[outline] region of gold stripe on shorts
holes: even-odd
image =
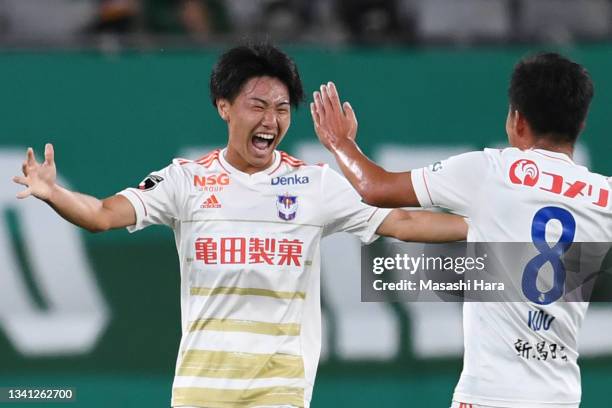
[[[173,389],[173,406],[184,405],[201,406],[215,408],[253,407],[271,405],[289,405],[301,408],[304,406],[304,392],[303,388],[295,387],[270,387],[246,389],[223,389],[191,387],[179,387]]]
[[[189,331],[199,331],[204,330],[234,332],[246,332],[258,334],[262,334],[276,336],[296,336],[300,335],[301,325],[296,323],[273,323],[243,320],[223,319],[199,319],[192,322]]]
[[[191,376],[236,379],[285,378],[304,378],[304,371],[303,360],[301,356],[285,354],[264,354],[233,352],[199,350],[188,350],[183,354],[177,375],[182,376]]]

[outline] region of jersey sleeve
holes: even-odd
[[[127,188],[117,193],[127,198],[135,209],[136,217],[136,224],[128,227],[127,228],[129,232],[134,232],[151,225],[166,225],[172,228],[179,218],[178,205],[183,172],[179,165],[172,164],[161,170],[152,172],[140,183],[138,188]]]
[[[326,215],[323,236],[329,235],[338,232],[348,232],[357,235],[363,243],[370,243],[379,237],[375,233],[379,226],[390,212],[390,209],[382,209],[370,206],[362,202],[361,198],[346,179],[326,165],[323,169],[322,182],[323,211]]]
[[[477,151],[454,156],[426,167],[414,170],[411,173],[413,188],[422,207],[442,207],[464,216],[469,216],[470,202],[476,195],[476,191],[480,188],[486,175],[491,171],[491,163],[486,151]]]

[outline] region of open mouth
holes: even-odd
[[[254,148],[258,151],[263,152],[267,152],[273,144],[275,137],[272,133],[257,133],[252,136],[252,144]]]

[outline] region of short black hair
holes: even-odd
[[[287,54],[269,43],[262,43],[250,45],[242,45],[230,49],[221,56],[214,67],[210,77],[210,98],[215,107],[217,99],[226,99],[232,102],[239,93],[246,82],[254,77],[268,76],[279,79],[288,88],[291,105],[297,108],[304,98],[303,87],[296,64]]]
[[[540,53],[521,60],[515,67],[510,81],[509,94],[510,109],[519,111],[524,116],[536,135],[546,135],[561,143],[574,143],[581,131],[588,112],[589,106],[594,94],[594,87],[588,71],[580,65],[556,53]]]

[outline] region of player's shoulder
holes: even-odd
[[[456,161],[469,162],[473,160],[486,159],[493,157],[497,157],[501,155],[501,150],[499,149],[486,148],[482,150],[477,150],[469,151],[457,154],[448,158]]]
[[[308,163],[285,152],[281,150],[277,151],[280,156],[279,166],[284,166],[285,169],[291,171],[297,171],[313,173],[320,173],[325,166],[327,166],[322,163],[318,163],[312,164]]]
[[[483,149],[483,153],[487,159],[494,167],[506,169],[510,165],[518,160],[524,160],[526,157],[524,151],[515,147],[506,147],[504,148],[487,148]]]
[[[277,152],[280,156],[280,161],[285,164],[290,165],[297,168],[297,167],[301,167],[306,165],[306,162],[296,157],[291,155],[285,151],[277,150]]]
[[[487,155],[487,156],[498,157],[503,155],[509,151],[511,151],[515,148],[485,148],[482,150],[482,154]]]
[[[489,160],[498,162],[507,160],[517,156],[520,156],[522,152],[520,149],[513,147],[507,147],[503,148],[485,148],[481,151],[483,155]]]
[[[172,161],[172,165],[179,166],[183,166],[187,168],[196,168],[200,167],[209,168],[216,162],[218,162],[221,149],[215,149],[209,152],[208,152],[196,160],[192,160],[183,158],[174,158]]]
[[[482,150],[470,151],[451,156],[447,159],[438,161],[428,166],[429,171],[433,173],[445,174],[461,172],[486,172],[491,165],[499,162],[498,158],[499,152],[494,149],[487,149]]]
[[[219,157],[221,149],[215,149],[205,154],[196,160],[192,160],[183,158],[174,158],[171,163],[170,167],[174,168],[177,172],[190,174],[196,172],[215,171],[217,166],[220,164]]]

